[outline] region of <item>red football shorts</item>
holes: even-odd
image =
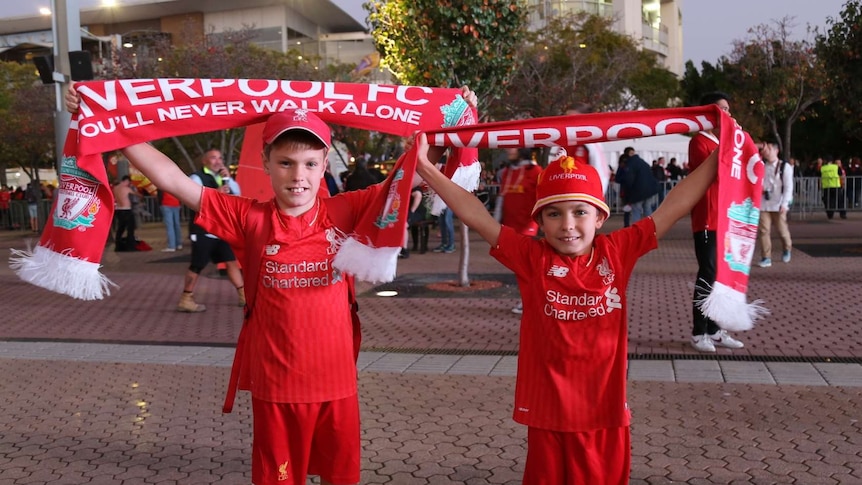
[[[360,482],[360,430],[358,396],[354,395],[340,400],[321,403],[275,403],[252,399],[253,422],[252,480],[255,485],[306,485],[306,475],[319,475],[328,482],[338,485],[350,485]]]
[[[528,450],[523,485],[579,485],[583,484],[624,485],[629,483],[631,455],[630,427],[624,427],[574,433],[558,432],[528,427]]]

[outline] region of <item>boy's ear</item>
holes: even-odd
[[[261,151],[261,156],[262,166],[264,171],[268,176],[269,174],[268,161],[266,155],[264,151]]]
[[[608,217],[604,212],[600,211],[598,211],[597,218],[596,229],[600,229],[606,221],[607,221]]]

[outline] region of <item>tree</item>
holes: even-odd
[[[518,64],[517,52],[526,34],[527,20],[526,2],[519,0],[379,0],[363,3],[364,8],[369,12],[368,21],[374,42],[381,55],[381,65],[391,70],[394,76],[403,84],[442,87],[458,87],[469,84],[479,98],[480,115],[495,100],[501,96]]]
[[[838,19],[829,17],[826,22],[829,27],[825,32],[816,36],[816,52],[822,64],[822,71],[825,75],[827,95],[829,96],[834,113],[842,122],[847,134],[858,140],[862,140],[862,85],[859,81],[862,77],[862,14],[862,2],[858,0],[848,0]]]
[[[38,169],[43,168],[54,168],[54,133],[55,93],[53,87],[41,84],[39,77],[31,66],[12,62],[0,62],[0,119],[4,125],[0,133],[0,183],[6,185],[6,168],[12,166],[20,167],[32,180],[38,180]]]
[[[773,22],[774,26],[762,24],[749,29],[750,39],[745,41],[736,41],[731,56],[721,59],[723,69],[736,93],[736,100],[733,110],[736,117],[748,112],[763,121],[759,133],[756,126],[745,126],[756,135],[767,136],[777,140],[785,158],[791,157],[791,137],[793,124],[807,112],[812,105],[822,100],[823,94],[820,63],[814,53],[814,46],[808,41],[792,41],[790,35],[792,18],[786,17]]]
[[[369,13],[368,20],[372,37],[381,56],[381,65],[390,69],[398,80],[405,84],[444,87],[470,86],[479,97],[479,114],[484,117],[485,108],[502,95],[517,65],[516,54],[526,33],[527,21],[526,1],[520,0],[379,0],[362,4]],[[467,226],[461,223],[461,249],[459,265],[459,282],[461,286],[469,286],[468,266],[469,262],[469,235]]]
[[[241,30],[201,36],[190,29],[184,30],[176,43],[161,33],[136,36],[135,48],[123,48],[114,53],[114,68],[105,74],[120,78],[137,78],[160,77],[229,79],[244,78],[314,80],[320,77],[316,59],[303,58],[297,51],[290,51],[286,54],[257,46],[253,42],[257,33],[249,27]],[[224,155],[226,163],[230,164],[237,160],[245,132],[244,127],[214,132],[171,138],[169,144],[162,143],[160,147],[173,160],[185,160],[190,171],[195,171],[198,165],[197,156],[210,147],[218,147]]]
[[[631,110],[643,107],[667,107],[670,101],[678,96],[679,84],[672,72],[660,66],[654,54],[639,50],[636,42],[628,36],[614,32],[611,19],[582,12],[552,18],[547,27],[529,34],[518,55],[521,61],[496,114],[502,118],[552,116],[561,114],[565,107],[585,103],[598,110]]]

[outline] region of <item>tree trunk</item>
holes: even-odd
[[[791,155],[791,137],[793,121],[789,120],[785,123],[784,130],[784,150],[782,159],[789,162]]]
[[[178,137],[173,137],[171,138],[178,150],[182,153],[184,158],[187,162],[190,169],[190,173],[194,173],[197,169],[192,158],[187,151],[180,141]]]
[[[468,271],[470,251],[469,238],[469,229],[467,225],[460,221],[460,230],[461,248],[459,262],[459,285],[463,287],[470,287],[470,281]]]

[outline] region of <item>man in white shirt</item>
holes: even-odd
[[[772,251],[771,232],[772,226],[775,226],[781,239],[783,249],[782,256],[782,262],[789,263],[791,259],[792,242],[787,223],[787,214],[793,198],[793,166],[779,158],[779,148],[776,142],[767,141],[760,144],[760,153],[765,165],[762,200],[758,231],[758,239],[761,250],[762,260],[758,263],[760,267],[770,267],[772,263],[771,255]]]

